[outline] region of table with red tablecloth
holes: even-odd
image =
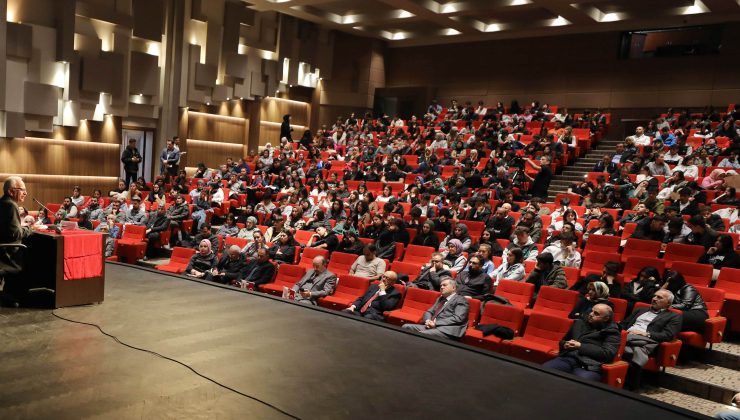
[[[64,239],[64,281],[83,279],[97,277],[101,275],[103,268],[103,242],[101,233],[82,230],[70,230],[61,232]]]

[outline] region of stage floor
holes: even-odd
[[[518,363],[358,320],[235,290],[229,290],[129,266],[108,263],[105,303],[98,305],[60,309],[56,312],[65,317],[96,324],[125,342],[176,358],[215,380],[270,403],[302,419],[407,419],[411,418],[606,419],[644,418],[649,419],[692,418],[702,416],[634,395],[591,386]],[[259,403],[219,387],[175,363],[119,345],[93,327],[74,324],[52,317],[50,310],[2,309],[0,318],[0,418],[116,418],[198,418],[283,419],[288,417]]]

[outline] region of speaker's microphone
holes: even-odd
[[[46,206],[37,199],[34,197],[32,197],[32,200],[35,202],[48,212],[54,214]]]

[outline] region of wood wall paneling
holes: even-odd
[[[116,145],[70,140],[59,140],[36,138],[15,138],[0,141],[0,159],[3,163],[3,172],[12,173],[41,174],[58,176],[63,177],[68,175],[81,176],[108,176],[117,177],[120,169],[119,162],[120,146]]]
[[[212,140],[220,142],[240,144],[244,144],[245,135],[245,131],[248,131],[248,120],[234,117],[228,117],[213,115],[206,115],[195,112],[189,112],[189,118],[187,138],[201,140]]]
[[[210,141],[201,141],[193,139],[188,139],[188,164],[194,166],[201,162],[210,168],[215,168],[224,163],[227,157],[232,157],[235,161],[242,157],[246,156],[246,146],[242,144],[225,143]]]

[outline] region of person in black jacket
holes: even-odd
[[[128,141],[128,145],[122,153],[121,160],[124,167],[126,188],[130,187],[130,182],[135,182],[138,176],[139,163],[143,160],[136,146],[137,139],[131,138]]]
[[[427,220],[417,229],[417,233],[411,242],[411,244],[415,245],[433,247],[436,251],[439,246],[439,239],[433,230],[435,226],[433,220]]]
[[[379,283],[371,285],[367,292],[362,296],[358,297],[344,312],[365,318],[380,321],[385,321],[383,312],[395,309],[401,298],[400,292],[393,286],[397,281],[397,274],[392,271],[386,271],[382,276]]]
[[[197,278],[207,278],[207,274],[217,265],[217,259],[216,255],[212,250],[210,241],[205,239],[200,242],[198,250],[191,258],[185,270],[185,274]]]
[[[714,246],[709,248],[706,253],[699,258],[698,263],[705,264],[712,264],[715,270],[719,270],[724,267],[733,268],[740,268],[740,255],[733,249],[734,247],[732,237],[728,235],[720,235],[717,239]]]
[[[628,304],[627,313],[630,313],[635,303],[640,302],[646,303],[650,302],[655,292],[659,286],[660,274],[657,268],[649,266],[644,268],[640,271],[635,279],[624,285],[621,292],[621,298],[627,300]]]
[[[671,308],[683,311],[681,331],[692,331],[700,333],[704,331],[705,320],[708,319],[707,307],[701,295],[693,285],[686,283],[685,279],[681,273],[672,271],[667,271],[662,288],[670,291],[674,294],[674,299]]]
[[[257,286],[271,282],[275,274],[275,265],[270,261],[267,249],[262,248],[257,251],[257,257],[248,262],[248,263],[244,270],[244,277],[240,280],[253,283]]]
[[[146,252],[143,260],[146,260],[152,256],[155,248],[154,243],[159,239],[162,232],[169,230],[170,224],[170,220],[166,215],[166,211],[165,206],[158,206],[156,213],[148,218],[145,233],[148,240]]]
[[[206,280],[213,281],[220,283],[231,283],[244,275],[244,270],[246,266],[246,262],[239,246],[233,244],[221,258],[216,265],[205,276]]]
[[[292,136],[291,134],[293,130],[290,125],[290,118],[291,118],[290,114],[287,114],[283,116],[283,121],[281,125],[280,134],[280,140],[282,141],[283,138],[285,138],[290,142],[292,142]]]
[[[17,306],[24,299],[29,287],[29,283],[19,276],[23,268],[23,254],[20,246],[9,246],[13,245],[20,245],[23,240],[32,234],[31,227],[20,218],[18,206],[23,203],[27,194],[24,181],[20,177],[12,176],[6,179],[3,184],[3,195],[0,201],[0,244],[9,245],[0,249],[0,272],[5,274],[5,286],[0,295],[10,306]]]
[[[610,306],[603,304],[596,304],[585,319],[577,319],[573,324],[568,332],[560,342],[560,352],[558,357],[547,362],[542,366],[570,373],[583,379],[598,381],[601,379],[601,364],[612,362],[616,355],[620,345],[621,334],[617,326],[613,321],[613,311]]]
[[[293,234],[289,231],[279,232],[272,245],[268,250],[269,255],[271,259],[279,263],[284,263],[293,264],[295,260],[295,248],[298,244],[293,237]]]
[[[647,240],[662,241],[665,235],[665,231],[664,228],[667,221],[666,217],[662,215],[655,215],[655,216],[646,218],[639,222],[631,237],[637,239]]]

